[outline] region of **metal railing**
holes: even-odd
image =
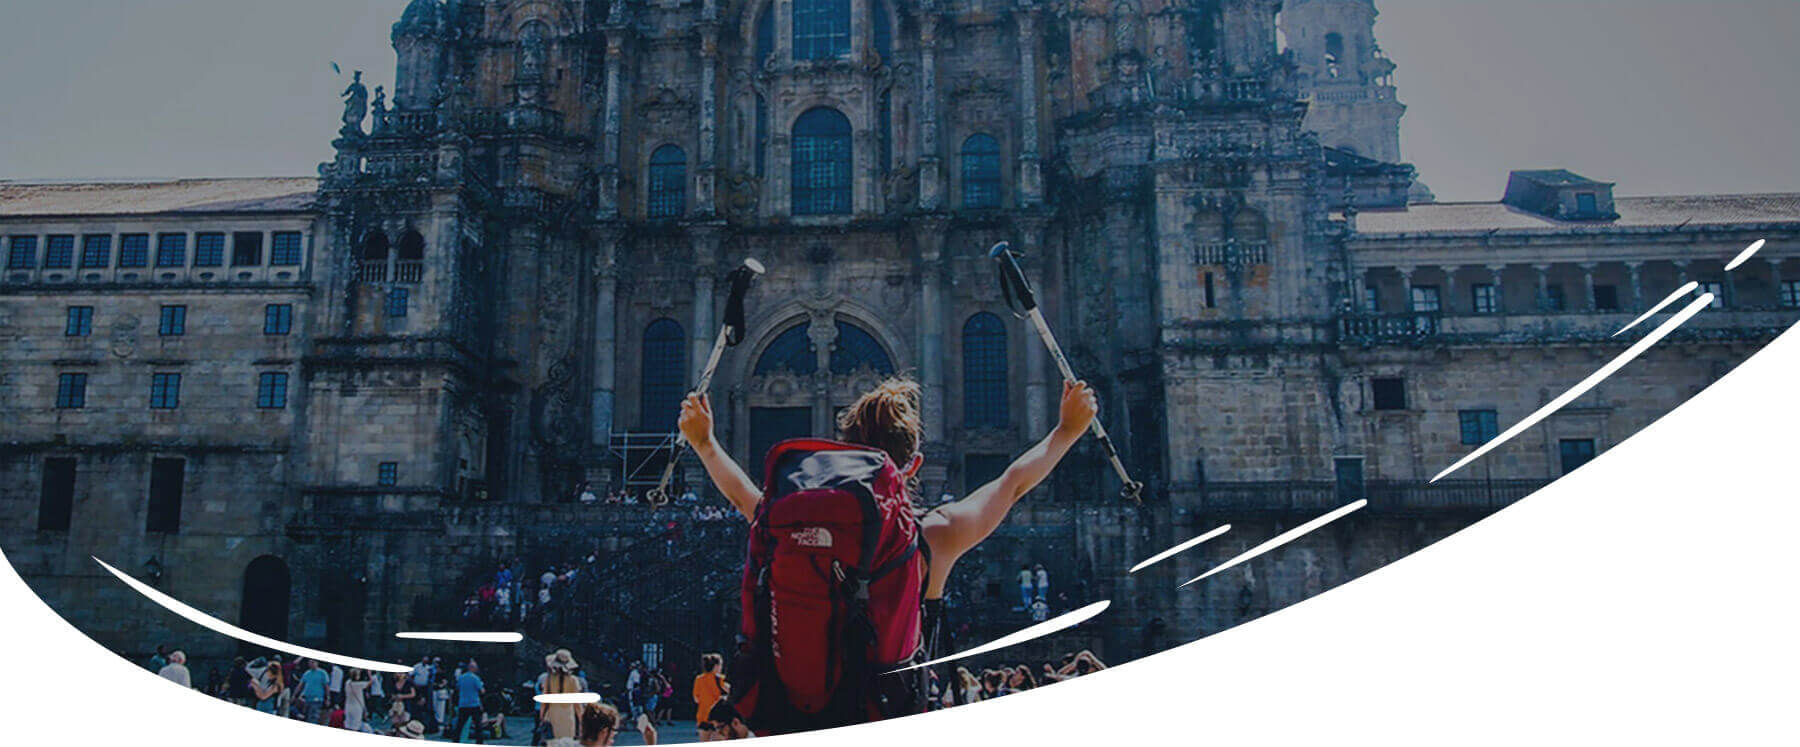
[[[1331,481],[1295,481],[1208,483],[1197,488],[1202,510],[1228,512],[1327,512],[1363,497],[1369,500],[1369,512],[1494,511],[1511,504],[1548,484],[1546,480],[1446,480],[1433,483],[1418,481],[1375,481],[1341,486]]]
[[[1440,312],[1421,311],[1390,314],[1345,314],[1340,317],[1340,330],[1344,338],[1350,341],[1384,342],[1391,341],[1413,341],[1435,336],[1440,330]]]

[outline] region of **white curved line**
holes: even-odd
[[[959,653],[894,670],[887,674],[894,674],[978,655],[1049,635],[1080,624],[1098,615],[1110,606],[1110,600],[1103,600],[1010,634],[991,642]]]
[[[1526,430],[1576,399],[1615,373],[1713,302],[1714,296],[1709,292],[1689,303],[1686,307],[1604,366],[1555,399],[1432,478],[1433,483],[1454,472]]]
[[[353,668],[392,673],[408,673],[412,668],[408,666],[345,656],[303,647],[257,634],[229,624],[181,602],[125,574],[93,556],[96,562],[134,590],[173,613],[203,627],[248,643],[294,655]]]
[[[523,634],[516,632],[401,632],[394,635],[400,639],[482,643],[498,643],[509,644],[518,643],[523,640]]]
[[[1688,294],[1698,287],[1698,282],[1691,281],[1675,291],[1628,324],[1616,332],[1611,336],[1615,337],[1631,329],[1648,318],[1658,313],[1681,297]]]
[[[1133,573],[1160,562],[1226,533],[1231,530],[1231,525],[1226,524],[1195,538],[1182,543],[1141,562],[1130,569],[1127,573]]]
[[[1765,246],[1766,240],[1759,239],[1751,244],[1724,267],[1727,272],[1734,270],[1752,257]]]
[[[566,694],[542,694],[534,696],[533,700],[538,703],[550,705],[559,704],[580,704],[599,703],[602,698],[596,693],[568,693]]]
[[[1287,531],[1235,557],[1180,586],[1184,587],[1190,585],[1261,555],[1366,506],[1368,502],[1365,498],[1353,502]]]

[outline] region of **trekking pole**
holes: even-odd
[[[721,328],[693,392],[704,395],[708,393],[710,384],[725,348],[741,342],[745,329],[744,301],[752,281],[767,271],[755,258],[746,258],[742,264],[727,276],[730,287]],[[678,431],[675,435],[675,443],[658,485],[646,494],[646,501],[654,508],[669,503],[668,491],[676,465],[688,445]]]
[[[1001,286],[1008,304],[1016,314],[1029,320],[1048,349],[1066,383],[1075,384],[1078,380],[1043,316],[1036,301],[1034,293],[1008,243],[1003,241],[992,247],[988,255],[997,261]],[[1121,496],[1141,505],[1142,483],[1132,479],[1125,467],[1118,452],[1099,419],[1095,417],[1090,427],[1122,483]]]

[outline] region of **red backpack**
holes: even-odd
[[[827,440],[797,439],[777,444],[767,456],[763,496],[752,523],[742,583],[742,633],[747,644],[733,668],[732,704],[757,734],[779,734],[856,724],[925,711],[927,670],[887,674],[924,658],[922,604],[926,575],[924,541],[900,472],[882,451]]]

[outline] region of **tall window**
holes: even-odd
[[[886,175],[890,171],[892,164],[893,133],[892,120],[892,99],[891,90],[885,90],[878,96],[877,113],[877,125],[879,129],[878,145],[879,149],[877,168],[881,174]]]
[[[53,457],[44,459],[44,472],[41,486],[38,525],[38,531],[68,531],[71,525],[77,462],[75,458]]]
[[[784,331],[765,348],[754,369],[754,375],[762,376],[785,370],[800,375],[810,375],[817,372],[817,359],[805,324],[799,324]]]
[[[1594,285],[1592,302],[1596,311],[1618,311],[1620,307],[1618,288],[1613,285]]]
[[[258,266],[262,264],[262,247],[264,238],[261,232],[240,232],[233,235],[232,258],[231,266]]]
[[[1562,311],[1566,309],[1566,297],[1564,289],[1561,284],[1550,284],[1545,287],[1545,297],[1544,301],[1546,309],[1552,311]]]
[[[839,320],[836,324],[837,337],[830,355],[829,367],[833,374],[846,375],[866,367],[882,375],[893,374],[894,367],[885,349],[873,336],[861,328]]]
[[[1598,213],[1597,201],[1597,197],[1595,193],[1582,192],[1576,194],[1577,209],[1577,213],[1582,216],[1592,216]]]
[[[225,237],[223,233],[201,233],[196,236],[194,267],[218,267],[223,264],[224,258]]]
[[[8,270],[30,270],[36,267],[37,244],[38,240],[36,236],[19,236],[10,238],[7,265]]]
[[[112,237],[108,235],[88,235],[83,237],[83,246],[80,266],[84,269],[109,267],[111,260],[111,247]]]
[[[758,13],[755,24],[755,45],[754,50],[755,62],[760,68],[773,53],[774,47],[775,33],[772,10],[775,0],[769,0]]]
[[[407,317],[410,293],[409,288],[397,287],[389,290],[386,299],[386,315],[393,318]]]
[[[1379,288],[1373,285],[1364,288],[1364,306],[1367,313],[1379,313],[1381,308],[1380,299]]]
[[[1562,439],[1559,443],[1559,453],[1562,471],[1565,475],[1586,464],[1594,458],[1596,451],[1595,441],[1591,439]]]
[[[1404,379],[1399,377],[1379,377],[1371,379],[1371,392],[1373,396],[1373,410],[1407,410],[1407,400]]]
[[[666,144],[656,149],[651,156],[648,169],[648,214],[650,218],[676,218],[684,214],[686,207],[686,156],[683,149],[673,144]]]
[[[286,407],[288,378],[288,374],[284,372],[264,372],[259,374],[257,394],[257,407],[261,409],[281,409]]]
[[[1487,443],[1498,436],[1497,417],[1497,410],[1463,410],[1459,412],[1460,440],[1461,444],[1475,446]]]
[[[874,49],[881,57],[885,61],[891,58],[892,37],[891,24],[886,3],[881,0],[873,0],[870,11],[872,15],[872,41]]]
[[[1412,310],[1423,312],[1435,312],[1441,310],[1441,302],[1438,288],[1434,286],[1413,286],[1411,290]]]
[[[764,177],[766,172],[766,158],[769,138],[768,109],[766,102],[762,95],[758,94],[755,98],[754,125],[754,173],[759,178]]]
[[[799,117],[793,128],[792,149],[792,212],[797,215],[848,214],[851,210],[851,162],[852,158],[851,127],[847,118],[836,110],[821,107],[810,110]]]
[[[293,312],[292,304],[270,304],[265,307],[265,314],[264,335],[288,335],[291,331]]]
[[[962,204],[967,210],[1000,207],[1001,193],[1000,151],[998,142],[991,135],[976,133],[965,140],[961,153],[963,188]]]
[[[74,235],[52,235],[48,239],[44,263],[44,269],[71,269],[73,264],[74,246]]]
[[[830,59],[848,54],[850,47],[850,0],[793,0],[793,56],[801,60]]]
[[[272,237],[270,256],[270,265],[275,266],[296,266],[301,263],[302,253],[302,234],[298,232],[275,232]]]
[[[963,327],[962,348],[964,375],[963,398],[964,426],[972,428],[1005,428],[1009,423],[1009,409],[1007,339],[1005,324],[1000,318],[990,313],[983,312],[972,316]]]
[[[1708,308],[1717,309],[1725,307],[1725,293],[1723,283],[1716,281],[1700,281],[1698,291],[1703,294],[1712,294],[1713,299]]]
[[[161,234],[158,238],[158,245],[156,257],[156,268],[178,268],[186,266],[187,238],[186,234]]]
[[[67,312],[65,330],[65,336],[74,337],[85,337],[91,334],[92,326],[93,306],[69,306]]]
[[[179,532],[181,510],[185,477],[185,460],[176,458],[157,458],[152,461],[151,477],[146,515],[146,533],[174,534]]]
[[[642,373],[641,420],[644,430],[650,432],[673,431],[682,399],[685,393],[687,361],[685,333],[679,323],[667,318],[654,321],[645,329],[642,347]]]
[[[1340,63],[1343,59],[1345,47],[1343,37],[1339,34],[1334,32],[1326,34],[1325,41],[1325,55],[1327,63]]]
[[[1780,285],[1779,296],[1779,305],[1784,308],[1791,308],[1800,307],[1800,281],[1785,281]]]
[[[148,250],[149,238],[147,234],[127,234],[120,237],[120,250],[118,266],[122,268],[145,268],[148,263]]]
[[[152,383],[150,399],[150,408],[155,409],[176,409],[179,405],[179,399],[181,375],[177,373],[154,373]]]
[[[1497,287],[1491,284],[1476,284],[1471,287],[1472,308],[1475,313],[1482,314],[1498,313],[1499,308]]]
[[[185,325],[186,307],[182,305],[161,306],[159,322],[159,336],[181,336],[185,334]]]
[[[59,375],[56,405],[57,409],[80,409],[85,407],[85,392],[87,387],[88,375],[84,373],[63,373]]]
[[[397,473],[398,467],[397,462],[381,462],[378,466],[378,485],[383,486],[393,486],[397,485]]]

